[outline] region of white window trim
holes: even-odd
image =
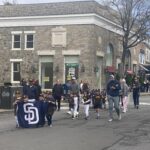
[[[22,31],[13,31],[11,32],[12,36],[12,49],[10,50],[21,50],[21,37]],[[14,35],[20,35],[20,48],[14,48]]]
[[[11,34],[22,34],[22,31],[11,31]]]
[[[25,38],[24,50],[34,50],[34,43],[35,33],[37,32],[33,31],[25,31],[24,30]],[[33,34],[33,48],[27,48],[27,35],[30,35],[28,34]]]
[[[10,59],[11,65],[11,83],[15,83],[13,84],[17,83],[16,84],[20,83],[20,81],[13,81],[13,63],[16,62],[22,62],[22,59]]]
[[[37,32],[35,31],[24,31],[24,34],[35,34]]]

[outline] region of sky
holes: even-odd
[[[58,2],[71,1],[81,1],[81,0],[0,0],[0,5],[4,4],[2,3],[6,1],[11,2],[15,1],[15,2],[19,4],[23,4],[36,3],[45,3],[54,2]],[[83,0],[82,1],[86,1],[87,0]],[[96,1],[100,1],[102,0],[98,0]]]
[[[14,1],[19,4],[24,4],[37,3],[43,3],[56,2],[61,2],[74,1],[88,1],[86,0],[0,0],[0,5],[2,5],[5,1],[12,2]],[[105,0],[96,0],[97,2],[101,2]],[[149,3],[150,5],[150,0],[146,0],[148,5]]]

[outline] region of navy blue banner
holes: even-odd
[[[19,126],[24,128],[28,128],[42,126],[45,124],[45,107],[46,107],[44,102],[40,101],[30,101],[28,102],[19,102],[18,105],[17,115]]]

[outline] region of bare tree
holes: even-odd
[[[117,10],[117,13],[111,13],[111,16],[115,18],[121,27],[122,29],[122,37],[121,39],[123,48],[122,59],[123,73],[125,70],[125,61],[127,52],[133,47],[137,46],[140,43],[145,40],[149,37],[150,27],[150,5],[148,6],[145,0],[108,0],[112,7],[116,10]]]
[[[12,5],[17,4],[17,0],[3,0],[3,4],[6,5]]]

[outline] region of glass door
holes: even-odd
[[[79,68],[78,65],[79,67],[78,63],[66,63],[65,66],[65,81],[70,80],[71,80],[72,77],[76,77],[74,78],[78,79],[78,70]]]
[[[51,62],[41,62],[41,83],[42,89],[52,89],[53,85],[53,63]]]

